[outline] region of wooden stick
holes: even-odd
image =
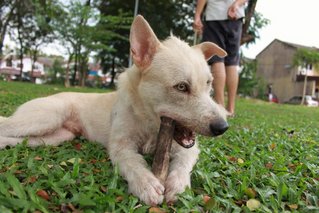
[[[170,151],[175,127],[175,123],[171,118],[165,117],[161,117],[161,124],[160,129],[158,135],[156,149],[155,154],[153,159],[152,170],[154,174],[161,182],[163,184],[165,183],[168,173],[170,157]]]

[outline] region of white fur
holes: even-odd
[[[137,196],[147,204],[154,205],[162,203],[164,197],[168,202],[176,200],[176,194],[183,192],[186,186],[190,186],[190,173],[198,157],[199,151],[196,145],[191,148],[185,149],[173,141],[171,153],[171,159],[168,178],[163,186],[153,174],[141,154],[154,153],[161,115],[170,117],[187,127],[203,135],[211,135],[210,124],[226,118],[225,110],[211,100],[209,95],[212,77],[205,60],[214,54],[224,55],[223,51],[215,45],[207,42],[191,48],[184,42],[173,36],[160,43],[143,17],[139,16],[134,20],[131,31],[131,42],[133,58],[135,64],[120,76],[118,91],[113,93],[99,94],[62,93],[43,98],[34,99],[20,106],[10,118],[0,118],[0,148],[7,146],[13,146],[23,141],[26,136],[31,147],[43,144],[50,145],[57,145],[78,135],[82,135],[91,141],[96,141],[106,146],[113,163],[118,165],[122,176],[128,181],[130,192]],[[188,82],[192,93],[186,94],[176,90],[174,86],[180,82]]]

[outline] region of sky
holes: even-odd
[[[313,46],[319,48],[319,0],[304,0],[303,2],[296,0],[258,0],[257,2],[256,11],[260,12],[264,17],[270,20],[270,23],[260,31],[260,39],[258,39],[254,45],[251,45],[247,48],[241,48],[246,57],[253,58],[275,39],[307,46]]]

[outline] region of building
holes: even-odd
[[[311,50],[315,50],[319,51],[319,49],[314,47],[309,47],[290,43],[275,39],[264,49],[256,56],[257,66],[257,71],[256,75],[265,81],[267,86],[266,90],[277,96],[279,103],[282,103],[289,100],[292,96],[302,96],[303,92],[304,80],[307,73],[307,82],[306,95],[315,96],[317,91],[319,90],[319,70],[315,70],[315,67],[311,64],[306,64],[302,66],[297,67],[293,65],[293,60],[294,56],[298,49],[303,48]]]
[[[22,65],[22,67],[22,78],[28,80],[30,80],[31,77],[35,78],[37,83],[40,83],[40,79],[45,75],[44,68],[44,64],[37,61],[33,63],[30,57],[24,57],[22,61],[22,64],[21,63],[20,59],[17,59],[12,56],[8,56],[1,61],[0,62],[0,74],[2,74],[6,75],[8,80],[13,79],[20,75],[20,69]],[[33,67],[33,73],[32,70],[32,65]]]

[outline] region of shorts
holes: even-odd
[[[240,56],[239,52],[241,36],[242,32],[242,18],[237,20],[229,20],[207,21],[204,22],[203,41],[209,41],[215,43],[227,52],[227,56],[225,58],[221,58],[215,55],[208,61],[209,66],[210,65],[216,62],[224,62],[226,67],[227,66],[239,65]]]

